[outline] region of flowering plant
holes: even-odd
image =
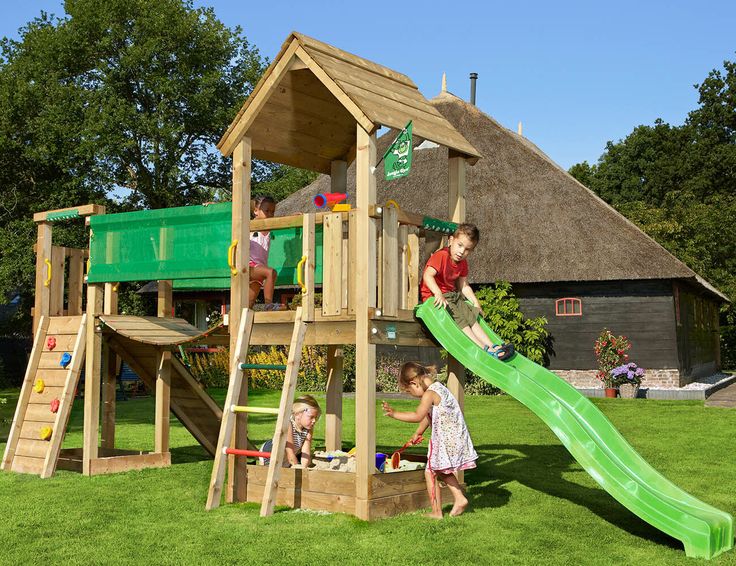
[[[631,344],[625,336],[614,336],[610,330],[604,328],[595,342],[594,350],[598,366],[598,370],[595,375],[604,385],[604,387],[609,388],[615,387],[618,383],[612,374],[612,370],[628,362],[628,354],[625,353],[631,348]]]
[[[623,364],[611,370],[611,374],[616,385],[628,384],[635,385],[640,385],[645,371],[643,368],[638,367],[636,363],[632,362],[625,364]]]

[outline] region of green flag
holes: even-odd
[[[384,165],[385,179],[390,181],[396,179],[407,176],[410,172],[412,157],[412,121],[409,121],[405,128],[402,130],[384,155]]]

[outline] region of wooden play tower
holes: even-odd
[[[376,437],[376,344],[435,346],[422,331],[411,312],[418,299],[420,237],[429,226],[421,213],[400,210],[394,206],[380,206],[376,201],[376,135],[380,126],[401,129],[412,119],[415,135],[449,148],[448,222],[462,222],[465,218],[465,168],[480,158],[476,150],[430,105],[407,76],[298,33],[291,34],[218,145],[223,155],[233,157],[232,240],[239,242],[234,251],[235,273],[249,262],[249,232],[302,225],[302,246],[307,258],[302,299],[303,317],[308,324],[304,343],[329,345],[326,413],[326,449],[341,448],[342,344],[356,344],[356,473],[340,473],[318,470],[282,469],[276,503],[350,513],[367,520],[413,510],[429,505],[422,471],[379,474],[375,467]],[[258,158],[330,174],[332,192],[347,193],[347,164],[356,161],[355,208],[348,213],[312,214],[250,222],[251,158]],[[243,457],[232,463],[226,499],[234,501],[260,501],[266,481],[266,468],[246,464]],[[250,344],[288,344],[295,313],[256,313]],[[231,329],[238,328],[240,314],[248,299],[248,279],[235,275],[231,281]],[[322,311],[314,308],[315,224],[322,224]],[[450,389],[462,403],[464,368],[452,358],[448,363]],[[247,414],[238,415],[236,438],[243,446],[247,441]],[[238,404],[247,404],[247,391],[244,387]],[[235,352],[236,334],[230,334],[231,351]]]
[[[232,157],[232,202],[108,215],[101,206],[91,205],[36,214],[38,230],[34,346],[1,468],[49,477],[58,466],[90,475],[170,465],[169,416],[172,412],[216,461],[207,508],[219,506],[222,491],[226,501],[261,501],[298,507],[343,512],[368,520],[414,510],[428,505],[423,470],[380,474],[376,469],[376,344],[436,347],[413,316],[418,297],[422,240],[430,232],[446,233],[465,218],[465,171],[480,155],[419,92],[409,77],[305,36],[293,32],[218,144],[221,154]],[[292,345],[278,421],[281,425],[293,394],[302,345],[326,345],[329,357],[325,413],[327,450],[342,449],[342,345],[356,345],[356,472],[309,469],[273,469],[248,463],[236,453],[253,449],[248,440],[248,413],[230,409],[248,406],[247,380],[238,370],[250,345]],[[419,211],[402,210],[395,202],[376,202],[376,135],[380,127],[402,129],[411,119],[415,136],[448,147],[448,218],[428,218]],[[250,221],[251,163],[253,157],[329,174],[333,193],[354,193],[354,206],[350,211],[302,214]],[[115,389],[118,360],[123,359],[156,395],[154,451],[121,450],[115,446]],[[297,311],[259,312],[248,310],[249,233],[258,230],[279,235],[272,240],[270,262],[289,283],[301,287],[301,306]],[[225,415],[175,355],[179,348],[191,343],[231,346],[231,385]],[[204,333],[172,314],[174,288],[231,288],[228,324]],[[158,280],[158,317],[134,317],[117,314],[118,282]],[[72,250],[52,245],[52,222],[85,218],[90,228],[90,250]],[[82,367],[84,375],[84,439],[81,448],[61,448]],[[448,359],[449,388],[463,405],[463,367],[453,358]],[[348,165],[355,161],[356,187],[347,187]],[[315,308],[315,285],[322,292],[321,308]],[[280,246],[280,264],[274,265],[274,246]]]

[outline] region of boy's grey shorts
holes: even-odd
[[[471,327],[476,323],[481,310],[468,303],[466,298],[462,293],[455,291],[442,294],[448,302],[448,312],[456,323],[460,328]]]

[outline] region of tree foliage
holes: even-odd
[[[65,0],[63,17],[55,18],[43,13],[20,30],[20,40],[3,39],[0,48],[0,182],[4,189],[0,204],[0,294],[19,288],[26,290],[24,312],[28,311],[27,300],[33,288],[35,228],[31,218],[34,212],[94,202],[107,204],[112,210],[177,206],[211,200],[217,194],[229,198],[231,182],[229,161],[222,158],[214,146],[263,71],[264,65],[257,50],[250,45],[240,28],[230,29],[219,22],[210,8],[194,8],[191,0]],[[86,247],[83,226],[54,227],[54,244]]]
[[[598,163],[592,166],[585,162],[572,166],[570,173],[636,223],[664,247],[731,297],[736,297],[736,62],[724,61],[722,69],[713,69],[701,84],[695,86],[699,93],[699,106],[689,113],[684,125],[672,126],[658,119],[652,126],[642,125],[637,127],[623,140],[608,143]],[[736,311],[729,306],[724,322],[736,323]]]

